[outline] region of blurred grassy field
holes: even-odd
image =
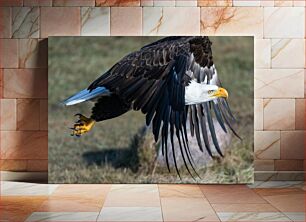
[[[157,166],[153,175],[151,164],[154,160],[154,149],[138,149],[139,142],[134,137],[144,125],[144,116],[139,112],[132,111],[118,118],[101,122],[95,125],[94,129],[86,135],[79,138],[71,137],[69,128],[73,125],[75,112],[90,116],[92,103],[86,103],[70,107],[65,107],[59,103],[76,92],[85,88],[96,78],[102,74],[127,53],[138,49],[144,45],[160,38],[161,37],[52,37],[48,39],[49,53],[49,101],[49,183],[167,183],[171,182],[182,183],[190,182],[203,183],[249,183],[253,181],[253,56],[253,37],[210,37],[213,49],[214,60],[224,87],[230,92],[229,102],[235,115],[239,122],[237,129],[243,140],[233,139],[229,149],[222,160],[215,160],[211,166],[197,170],[203,179],[196,181],[192,180],[187,174],[181,182],[175,173],[169,174],[167,170]],[[86,157],[94,158],[98,155],[104,158],[91,162],[86,161]],[[142,147],[150,146],[145,143]]]

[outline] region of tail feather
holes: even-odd
[[[103,95],[107,95],[110,93],[109,90],[104,87],[98,87],[92,90],[91,91],[86,89],[82,90],[74,95],[70,97],[63,102],[64,105],[68,106],[77,104],[86,101],[94,99]]]

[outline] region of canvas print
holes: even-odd
[[[49,119],[49,183],[228,183],[253,183],[253,121],[254,41],[253,37],[172,36],[158,37],[50,37],[48,41],[49,79],[48,111]]]

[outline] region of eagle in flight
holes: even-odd
[[[219,155],[223,156],[217,139],[213,122],[213,115],[226,133],[229,128],[239,138],[232,126],[235,120],[227,101],[228,93],[222,86],[213,61],[211,42],[207,36],[195,36],[191,37],[177,36],[163,38],[127,55],[115,64],[107,71],[89,85],[87,89],[82,90],[63,102],[68,106],[88,101],[95,101],[90,118],[80,114],[75,114],[79,118],[72,128],[72,135],[79,137],[91,130],[96,122],[114,118],[119,116],[131,110],[139,110],[146,115],[146,125],[152,124],[153,135],[156,143],[161,137],[162,153],[165,157],[168,169],[170,172],[168,150],[171,148],[176,171],[180,177],[176,161],[174,149],[180,149],[184,164],[190,174],[189,164],[196,173],[188,143],[186,123],[189,118],[191,136],[195,135],[200,150],[206,149],[210,156],[214,156],[211,150],[213,145]],[[175,147],[174,142],[175,136],[180,147]],[[208,141],[210,136],[213,144]]]

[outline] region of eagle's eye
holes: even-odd
[[[215,90],[208,90],[208,94],[212,94],[214,91]]]

